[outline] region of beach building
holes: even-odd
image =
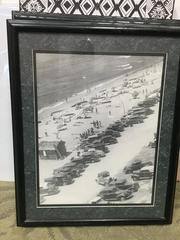
[[[62,141],[43,141],[39,143],[39,156],[41,160],[55,160],[64,159],[68,154],[66,150],[65,142],[61,140]]]

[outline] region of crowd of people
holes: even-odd
[[[92,127],[88,129],[82,133],[80,133],[80,137],[81,139],[85,139],[92,135],[94,135],[94,128]]]
[[[102,125],[101,121],[95,120],[97,121],[93,121],[92,123],[94,128],[98,128],[102,127]]]
[[[82,133],[80,133],[80,138],[82,139],[86,139],[90,136],[91,136],[95,134],[94,128],[98,129],[102,127],[102,125],[101,121],[95,120],[97,121],[93,121],[92,124],[94,126],[88,129]]]

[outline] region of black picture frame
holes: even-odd
[[[180,119],[179,61],[180,53],[180,32],[179,21],[144,20],[132,19],[123,20],[111,17],[104,18],[100,17],[73,17],[67,16],[63,17],[54,15],[42,14],[37,16],[32,14],[23,14],[16,12],[13,15],[13,20],[7,20],[10,75],[12,109],[15,171],[16,201],[17,221],[17,226],[50,226],[79,225],[97,225],[168,224],[172,222],[173,208],[178,160]],[[56,47],[53,42],[58,36],[63,35],[70,36],[72,41],[79,35],[84,36],[91,36],[95,42],[96,37],[101,36],[101,42],[106,36],[106,45],[108,39],[121,48],[123,55],[127,53],[127,46],[136,54],[136,48],[142,47],[142,53],[147,51],[151,54],[158,54],[165,56],[164,65],[163,77],[165,84],[162,91],[161,86],[161,98],[160,109],[162,109],[162,115],[157,124],[162,126],[158,132],[159,136],[157,141],[160,148],[158,159],[157,181],[158,187],[155,193],[155,202],[158,197],[157,203],[149,208],[146,206],[105,206],[62,205],[58,208],[54,207],[40,207],[36,205],[37,195],[36,186],[37,170],[36,166],[37,156],[37,139],[33,138],[37,135],[37,112],[35,100],[36,91],[33,87],[32,83],[34,78],[32,54],[34,50],[40,49],[40,43],[44,52],[59,50],[61,43]],[[124,38],[129,41],[124,49],[119,42]],[[73,53],[73,46],[68,50],[66,46],[64,51]],[[41,38],[43,42],[39,43],[36,40]],[[91,53],[92,49],[87,48],[86,51]],[[115,46],[112,52],[116,55]],[[107,53],[108,49],[103,51]]]

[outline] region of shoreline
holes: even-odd
[[[46,106],[42,107],[39,109],[38,110],[38,119],[43,119],[47,117],[47,113],[45,112],[49,111],[53,112],[53,109],[55,109],[59,107],[65,103],[66,103],[66,98],[63,98],[62,100],[55,102]],[[103,81],[103,82],[96,85],[95,84],[89,88],[87,88],[91,91],[95,90],[97,88],[118,80],[118,79],[122,78],[126,78],[127,72],[121,75],[114,78],[110,80]],[[151,67],[152,63],[150,63],[145,66],[141,67],[140,66],[137,70],[133,70],[129,72],[128,71],[128,76],[130,76],[136,74],[137,74],[142,71]],[[73,96],[82,95],[83,95],[83,93],[87,91],[87,89],[83,89],[82,91],[75,93],[72,95],[67,98],[69,99],[73,97]],[[155,63],[153,65],[156,64],[160,63],[162,61],[158,60],[160,61],[155,61]]]

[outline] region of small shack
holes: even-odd
[[[64,159],[68,154],[66,150],[65,142],[61,140],[62,141],[43,141],[39,143],[39,156],[41,160],[55,160]]]

